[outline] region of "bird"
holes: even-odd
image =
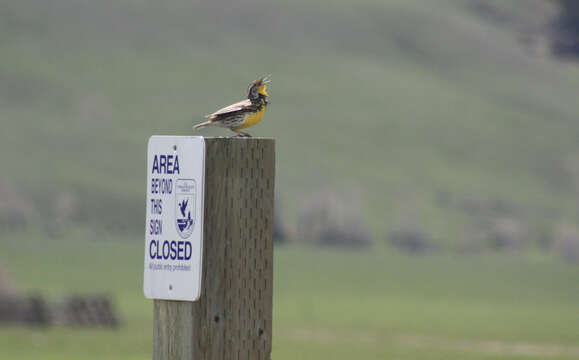
[[[182,215],[185,216],[185,211],[187,207],[188,202],[188,198],[187,200],[184,200],[178,204]]]
[[[251,137],[251,135],[240,130],[254,125],[261,121],[263,117],[266,108],[269,103],[267,90],[267,84],[270,83],[270,76],[265,76],[253,82],[248,87],[248,94],[246,99],[223,108],[211,114],[204,116],[210,120],[197,124],[192,128],[196,130],[208,126],[214,126],[227,128],[236,133],[233,137]]]

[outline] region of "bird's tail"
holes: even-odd
[[[198,124],[194,126],[193,125],[193,129],[199,129],[206,126],[210,125],[212,121],[210,120],[203,122]]]

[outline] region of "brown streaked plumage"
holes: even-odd
[[[261,121],[265,110],[268,104],[268,95],[266,91],[267,85],[269,82],[269,77],[262,77],[249,85],[247,99],[241,101],[223,108],[213,113],[206,116],[209,120],[194,126],[195,130],[207,126],[214,126],[228,128],[237,134],[234,136],[247,137],[251,137],[251,135],[240,130],[254,125]]]

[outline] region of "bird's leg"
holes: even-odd
[[[237,134],[231,137],[251,137],[251,135],[247,133],[243,132],[239,130],[234,129],[230,129],[236,133]]]
[[[233,138],[240,137],[244,137],[244,133],[238,130],[234,129],[229,129],[236,133],[236,135],[232,136]]]

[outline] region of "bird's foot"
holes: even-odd
[[[242,137],[250,137],[248,138],[253,137],[249,134],[238,130],[232,130],[237,134],[231,137],[233,138]]]

